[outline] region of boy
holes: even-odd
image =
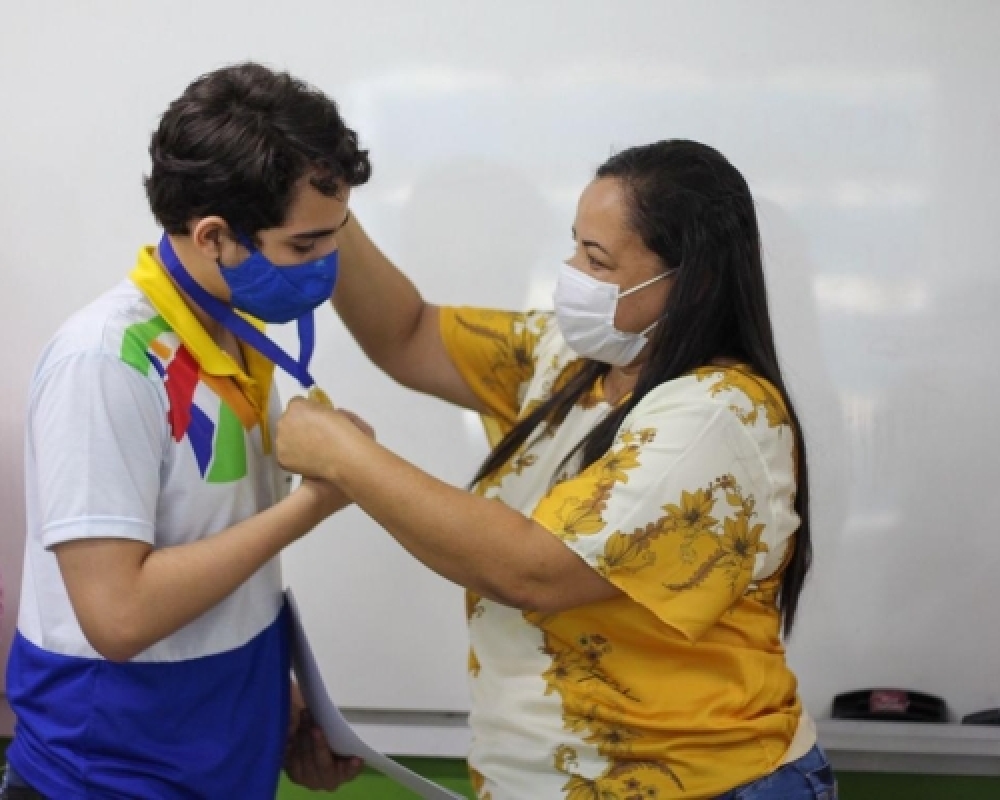
[[[274,798],[286,742],[289,714],[288,647],[278,553],[347,502],[325,484],[307,481],[291,495],[271,448],[279,408],[260,322],[300,321],[300,331],[311,333],[311,310],[329,299],[337,273],[336,234],[347,218],[348,193],[370,177],[368,157],[330,99],[300,81],[251,63],[218,70],[195,81],[166,111],[149,147],[154,166],[145,184],[152,211],[165,233],[158,249],[142,249],[130,278],[69,319],[46,347],[32,380],[26,435],[27,539],[19,623],[8,666],[7,692],[17,720],[4,797]],[[253,318],[254,334],[241,335],[234,309]]]

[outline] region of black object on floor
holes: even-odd
[[[945,701],[938,697],[924,693],[904,689],[874,688],[848,692],[837,695],[834,699],[833,708],[833,717],[839,719],[854,719],[935,723],[943,723],[948,721],[948,713]]]
[[[971,725],[983,725],[1000,726],[1000,708],[995,708],[968,714],[962,718],[962,724]]]

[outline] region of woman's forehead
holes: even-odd
[[[587,238],[601,236],[607,239],[621,239],[628,232],[625,198],[618,180],[603,178],[591,182],[583,191],[578,203],[575,224],[578,234]],[[607,246],[610,241],[602,241]]]
[[[638,264],[648,261],[652,264],[659,263],[656,255],[649,251],[638,232],[633,228],[629,220],[629,211],[623,186],[618,180],[611,178],[598,178],[586,187],[580,197],[574,226],[577,239],[582,242],[589,241],[597,242],[617,259]]]

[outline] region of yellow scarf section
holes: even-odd
[[[246,427],[251,428],[253,422],[260,425],[262,445],[266,454],[271,452],[271,438],[267,413],[274,368],[273,363],[250,346],[240,343],[241,351],[246,367],[246,372],[234,358],[219,346],[199,321],[157,258],[153,247],[144,247],[139,253],[137,263],[129,277],[143,293],[184,344],[200,367],[203,381],[231,406]],[[241,315],[262,332],[266,326],[260,321],[247,315]]]

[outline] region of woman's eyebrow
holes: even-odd
[[[598,248],[611,258],[611,253],[602,245],[600,243],[593,240],[588,240],[581,240],[581,244],[585,246],[590,246]],[[574,239],[578,238],[575,226],[572,229],[572,234]]]

